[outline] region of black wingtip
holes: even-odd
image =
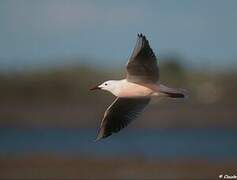
[[[95,140],[94,141],[96,142],[102,139],[103,139],[103,134],[101,130],[102,129],[100,129],[98,134]]]
[[[98,134],[98,135],[94,141],[95,142],[97,142],[109,136],[103,136],[105,135]]]
[[[96,142],[97,142],[101,140],[102,138],[97,136],[95,140],[93,141]]]
[[[95,142],[96,142],[102,139],[107,137],[108,135],[105,134],[103,128],[100,128],[99,132],[95,140]]]
[[[138,38],[142,38],[143,40],[147,40],[145,35],[141,33],[139,33],[137,34]]]
[[[101,128],[95,140],[94,141],[96,142],[108,137],[112,135],[112,133],[104,133],[104,132]]]
[[[137,36],[140,37],[145,37],[142,33],[138,33]]]

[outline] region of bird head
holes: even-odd
[[[89,90],[97,90],[101,89],[102,90],[106,90],[112,92],[115,87],[115,82],[110,80],[108,81],[106,81],[99,85],[93,87]]]

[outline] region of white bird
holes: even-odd
[[[96,140],[108,137],[113,133],[117,133],[123,128],[127,126],[132,120],[136,118],[149,102],[152,96],[153,97],[165,96],[173,98],[184,98],[185,94],[183,90],[170,88],[163,85],[158,82],[159,78],[159,70],[156,57],[151,48],[148,41],[144,35],[138,34],[137,42],[130,58],[129,59],[126,67],[127,73],[126,79],[118,80],[109,80],[103,83],[98,86],[91,88],[91,90],[99,89],[111,92],[111,93],[117,97],[113,103],[108,107],[104,114],[104,116],[100,126],[100,129]]]

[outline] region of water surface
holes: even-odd
[[[146,158],[204,158],[215,160],[237,160],[237,131],[228,129],[165,129],[149,129],[143,130],[127,129],[104,140],[94,142],[97,130],[93,129],[60,129],[55,128],[39,129],[0,128],[0,155],[19,155],[39,153],[45,153],[69,155],[81,155],[83,154],[97,156],[118,156],[122,155],[133,156],[142,156]]]

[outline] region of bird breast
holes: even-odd
[[[152,96],[156,91],[155,87],[152,86],[154,85],[142,85],[126,81],[123,81],[119,89],[117,97],[143,97]]]

